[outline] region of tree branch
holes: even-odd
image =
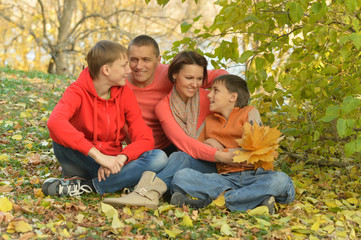
[[[325,166],[330,167],[330,166],[335,167],[346,168],[344,167],[354,166],[361,167],[361,164],[349,162],[344,162],[343,163],[341,159],[337,159],[339,160],[339,162],[335,161],[331,161],[322,156],[315,156],[307,154],[308,153],[300,154],[291,152],[286,148],[281,146],[280,148],[284,151],[283,152],[292,158],[303,161],[306,164],[321,166]]]

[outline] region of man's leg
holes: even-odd
[[[167,165],[168,161],[167,155],[163,151],[158,149],[153,149],[155,150],[148,151],[144,153],[136,160],[130,162],[124,166],[121,171],[116,174],[112,174],[104,180],[99,182],[97,177],[93,178],[92,182],[97,192],[101,194],[101,195],[108,192],[115,192],[127,187],[130,187],[136,185],[140,179],[144,171],[151,171],[156,173],[160,171]]]

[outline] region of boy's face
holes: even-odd
[[[228,91],[223,82],[216,82],[212,85],[211,90],[211,92],[207,95],[210,101],[210,111],[219,113],[223,115],[224,116],[228,114],[225,114],[234,108],[237,97],[237,93],[232,93]]]
[[[154,47],[151,45],[145,46],[141,46],[131,45],[128,53],[129,55],[130,67],[132,71],[132,79],[133,84],[139,87],[144,87],[152,83],[154,80],[155,71],[157,66],[160,62],[160,56],[156,56]]]
[[[130,72],[131,72],[129,65],[128,59],[126,56],[122,56],[116,60],[111,64],[108,65],[108,69],[109,73],[108,77],[110,85],[113,86],[124,86],[126,82],[125,81],[125,80]]]

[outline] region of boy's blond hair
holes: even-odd
[[[118,43],[113,41],[106,40],[102,40],[98,42],[89,50],[87,54],[86,59],[88,65],[89,71],[90,74],[93,79],[97,77],[102,66],[106,64],[111,64],[115,61],[121,57],[128,58],[127,51],[125,47]]]

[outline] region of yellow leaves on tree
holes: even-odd
[[[255,169],[261,167],[267,170],[273,169],[273,164],[274,160],[278,157],[278,152],[275,150],[279,147],[278,143],[284,138],[280,136],[282,133],[276,128],[271,128],[267,126],[260,126],[256,123],[254,126],[247,122],[243,127],[243,135],[241,139],[236,139],[238,145],[244,150],[239,150],[235,151],[236,156],[233,157],[234,162],[242,162],[247,161],[247,163],[255,164]]]

